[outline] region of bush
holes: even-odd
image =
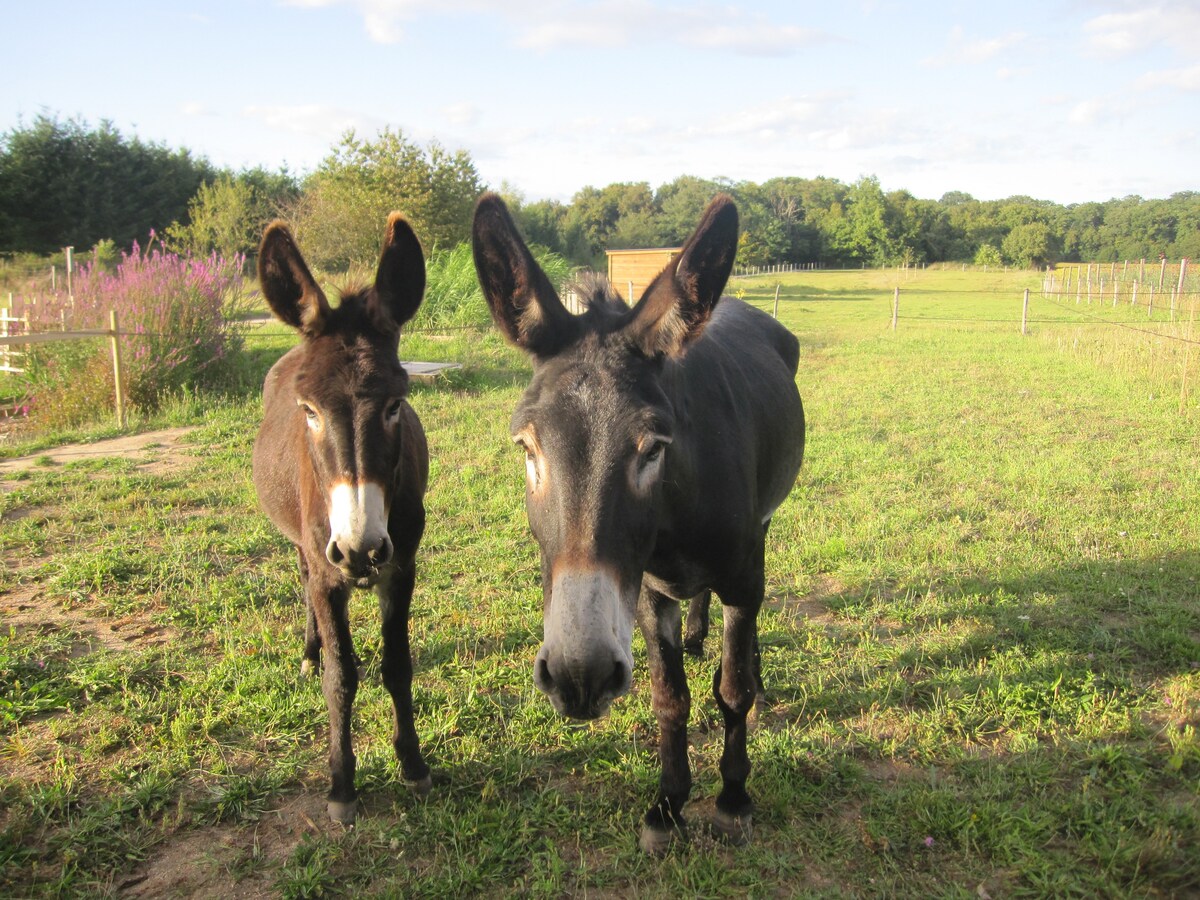
[[[408,326],[408,330],[424,330],[490,326],[491,315],[478,283],[470,243],[463,242],[448,250],[435,250],[427,261],[427,287],[424,301],[415,318]],[[531,250],[553,284],[560,289],[571,273],[571,265],[567,260],[557,254],[535,246]]]
[[[135,243],[111,272],[96,264],[83,267],[74,277],[74,300],[59,295],[52,304],[39,304],[40,313],[51,322],[59,322],[65,309],[69,329],[108,329],[110,313],[116,311],[122,344],[126,392],[132,406],[148,411],[155,409],[165,396],[186,389],[218,385],[230,353],[238,349],[238,338],[230,329],[231,305],[239,298],[244,260],[239,256],[229,259],[213,255],[205,259],[183,257],[163,250],[153,237],[145,250]],[[56,418],[49,406],[80,407],[73,395],[96,392],[96,358],[108,359],[109,347],[98,342],[71,342],[40,346],[31,356],[32,405],[38,420]],[[106,393],[111,398],[111,377]]]
[[[992,268],[1000,268],[1003,264],[1003,260],[1000,252],[995,246],[985,243],[980,245],[974,259],[975,266],[982,266]]]

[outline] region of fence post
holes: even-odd
[[[1193,296],[1190,315],[1186,333],[1186,341],[1184,349],[1184,358],[1180,392],[1179,410],[1181,415],[1185,413],[1188,394],[1188,381],[1191,359],[1191,348],[1193,341],[1193,337],[1197,305],[1197,298]]]
[[[1167,261],[1165,255],[1160,261],[1160,277],[1158,286],[1160,291],[1163,291],[1165,276],[1165,270]]]
[[[1180,261],[1180,270],[1177,290],[1181,297],[1183,296],[1184,288],[1185,278],[1189,261],[1188,257],[1183,257]]]
[[[893,306],[893,310],[891,328],[893,331],[897,329],[898,311],[900,293],[900,289],[898,286],[894,289]]]
[[[118,427],[125,428],[125,402],[118,325],[118,314],[113,309],[110,313],[110,330],[114,377],[115,403]]]
[[[1024,291],[1021,331],[1022,336],[1027,334],[1027,318],[1030,292],[1027,287]]]
[[[773,314],[774,318],[778,319],[778,311],[780,288],[781,287],[780,283],[777,283],[775,291],[774,300],[774,309]]]
[[[9,318],[12,300],[10,293],[9,308],[0,308],[0,337],[9,337]],[[11,357],[11,347],[7,344],[0,347],[0,369],[7,370],[12,366]]]

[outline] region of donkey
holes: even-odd
[[[750,768],[746,744],[747,716],[757,696],[757,614],[764,599],[764,538],[773,513],[790,493],[803,457],[804,415],[795,382],[799,341],[769,316],[735,299],[719,301],[733,264],[738,238],[738,211],[729,196],[716,197],[682,249],[630,309],[598,278],[582,315],[569,314],[526,246],[502,200],[489,193],[476,204],[472,249],[481,286],[500,332],[532,357],[533,378],[511,419],[511,434],[525,454],[527,514],[541,553],[545,641],[535,657],[534,682],[561,714],[583,720],[598,718],[631,687],[634,621],[646,641],[654,709],[661,733],[659,793],[643,820],[639,844],[647,853],[662,853],[684,830],[683,808],[691,789],[686,730],[691,701],[683,664],[680,600],[706,604],[710,588],[723,604],[723,649],[712,687],[724,720],[725,740],[714,827],[734,844],[750,839],[753,803],[745,787]],[[689,628],[689,650],[701,630]]]
[[[349,825],[356,817],[355,761],[350,732],[352,706],[360,678],[349,626],[348,605],[352,587],[374,588],[380,601],[383,640],[382,679],[394,702],[393,744],[405,778],[421,796],[431,788],[430,771],[421,754],[413,717],[408,619],[415,578],[415,556],[425,525],[424,497],[429,465],[426,439],[418,417],[407,401],[408,378],[397,357],[400,328],[418,310],[426,286],[422,249],[409,223],[395,212],[389,217],[384,245],[373,287],[343,293],[339,306],[332,308],[306,265],[286,224],[276,221],[264,232],[258,259],[258,277],[273,314],[299,331],[302,341],[271,367],[264,384],[264,419],[253,450],[253,478],[261,507],[281,532],[297,547],[307,615],[303,673],[320,666],[320,651],[326,655],[322,683],[330,724],[328,813],[333,820]]]

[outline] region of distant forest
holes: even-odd
[[[189,151],[126,137],[106,121],[94,128],[84,122],[43,115],[0,136],[0,253],[47,255],[71,244],[79,253],[102,244],[123,248],[153,232],[188,252],[252,253],[262,226],[276,215],[290,218],[316,249],[316,264],[332,268],[370,261],[385,211],[398,208],[410,216],[430,251],[468,239],[472,202],[485,188],[468,154],[433,143],[420,148],[398,131],[386,130],[368,141],[348,132],[313,172],[300,176],[285,171],[219,169]],[[578,265],[603,266],[604,250],[680,245],[713,194],[725,190],[737,199],[742,227],[739,264],[815,263],[827,267],[959,261],[994,265],[1041,266],[1059,261],[1112,261],[1200,256],[1200,192],[1181,192],[1164,199],[1129,197],[1066,206],[1025,196],[985,202],[954,190],[936,200],[916,198],[906,190],[884,191],[876,177],[866,176],[849,185],[832,178],[779,177],[760,184],[684,176],[654,188],[643,182],[581,187],[568,204],[549,200],[526,201],[510,185],[501,186],[528,238]]]

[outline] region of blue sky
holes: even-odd
[[[878,177],[883,187],[934,199],[954,189],[985,200],[1023,194],[1064,203],[1200,189],[1200,54],[1200,1],[1012,0],[1008,3],[756,0],[684,3],[673,0],[222,0],[206,3],[6,2],[0,8],[6,37],[0,93],[0,132],[45,113],[114,123],[124,134],[193,150],[220,166],[313,169],[348,127],[367,137],[390,125],[418,142],[467,150],[491,187],[506,182],[529,199],[568,199],[584,185],[646,180],[653,188],[682,174],[761,182],[775,176]]]

